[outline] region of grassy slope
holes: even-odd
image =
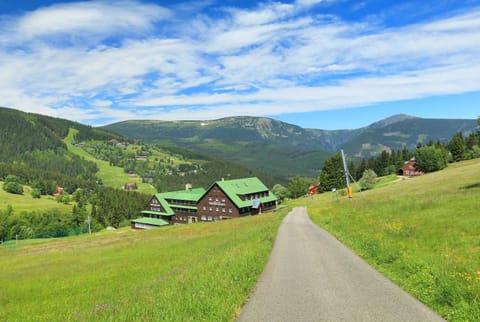
[[[51,197],[42,196],[42,199],[34,199],[29,192],[30,188],[25,185],[24,190],[25,191],[23,195],[19,195],[8,193],[3,190],[3,182],[0,182],[0,210],[5,210],[8,205],[12,206],[13,210],[18,213],[24,211],[30,211],[34,210],[39,211],[49,210],[57,208],[62,211],[71,211],[71,205],[60,204]]]
[[[446,170],[411,179],[391,183],[381,188],[355,195],[352,203],[345,196],[336,203],[330,194],[319,195],[313,200],[296,200],[296,204],[308,204],[309,213],[314,222],[329,231],[384,274],[425,303],[444,317],[452,321],[480,321],[480,214],[478,209],[480,197],[480,159],[450,165]]]
[[[71,128],[68,135],[64,140],[65,144],[67,144],[68,150],[73,153],[82,157],[86,160],[95,162],[99,169],[98,175],[102,180],[104,185],[119,188],[123,187],[124,184],[130,182],[136,182],[138,187],[138,191],[143,193],[152,194],[156,193],[156,190],[150,185],[142,182],[141,178],[134,176],[130,176],[124,172],[122,168],[117,167],[109,165],[109,162],[101,160],[98,160],[81,148],[73,145],[72,144],[74,136],[77,130]]]
[[[107,234],[73,237],[36,243],[23,243],[16,247],[0,247],[0,320],[17,321],[62,321],[69,320],[92,321],[135,321],[142,320],[159,321],[163,320],[189,321],[224,321],[233,320],[253,288],[269,256],[278,227],[285,212],[280,212],[220,222],[168,227],[154,230],[133,232],[126,229]]]

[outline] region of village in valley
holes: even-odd
[[[369,321],[480,322],[480,0],[452,1],[259,0],[255,1],[73,0],[4,1],[0,3],[0,322],[111,321],[213,321],[217,322],[286,321]]]

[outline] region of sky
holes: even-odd
[[[140,0],[92,1],[0,0],[0,106],[67,119],[95,126],[133,119],[166,120],[208,120],[241,115],[269,117],[308,128],[333,129],[358,128],[396,114],[406,114],[428,118],[459,118],[476,119],[480,114],[480,0],[398,0],[363,0],[219,1],[212,0],[180,1],[146,1]]]

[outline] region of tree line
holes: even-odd
[[[359,159],[350,158],[347,163],[348,172],[352,178],[359,183],[362,189],[368,189],[372,187],[377,177],[382,176],[397,174],[406,162],[414,157],[416,169],[425,173],[437,171],[446,168],[449,163],[476,158],[480,158],[480,131],[469,133],[466,137],[462,132],[458,132],[447,142],[431,141],[426,144],[419,143],[414,152],[406,149],[388,151],[384,150],[377,156]],[[327,192],[333,189],[340,189],[346,186],[346,182],[342,157],[339,152],[324,161],[322,169],[318,177],[314,181],[296,176],[290,180],[287,187],[276,184],[272,190],[280,199],[289,198],[296,198],[307,193],[309,185],[318,183],[318,192]],[[480,124],[480,117],[477,122]]]
[[[65,201],[73,204],[71,211],[64,211],[57,209],[24,211],[18,212],[9,204],[5,210],[0,210],[0,241],[15,239],[64,237],[88,232],[87,220],[90,220],[91,231],[98,231],[106,227],[111,226],[116,228],[129,225],[132,218],[136,218],[152,196],[135,192],[125,191],[108,187],[98,187],[93,191],[79,189],[70,196]]]

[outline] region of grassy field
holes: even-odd
[[[148,183],[142,183],[142,179],[137,176],[130,176],[119,167],[111,166],[108,161],[99,160],[95,158],[83,149],[81,147],[77,147],[72,144],[74,141],[74,136],[78,130],[74,129],[70,129],[68,136],[64,140],[64,142],[67,146],[69,151],[89,161],[95,162],[99,169],[98,175],[102,180],[104,185],[117,188],[121,188],[125,184],[129,182],[136,182],[138,187],[138,191],[143,193],[152,194],[156,194],[156,189]]]
[[[71,212],[72,205],[67,205],[59,203],[53,199],[53,197],[42,196],[42,198],[38,199],[33,199],[30,193],[31,191],[30,187],[26,186],[24,188],[24,194],[20,195],[8,193],[3,190],[3,182],[0,182],[0,210],[5,210],[10,204],[15,212],[19,213],[23,211],[30,211],[34,210],[39,211],[58,209],[64,212],[64,211]]]
[[[385,275],[450,321],[480,321],[480,159],[450,165],[443,171],[411,179],[396,181],[390,179],[380,188],[355,194],[352,203],[345,196],[337,201],[329,194],[320,195],[312,199],[301,199],[294,201],[293,205],[307,205],[309,213],[313,221],[330,232]]]
[[[105,234],[26,242],[16,247],[0,247],[0,321],[176,321],[233,321],[253,288],[269,256],[278,227],[288,209],[279,212],[227,221],[180,226],[171,226],[149,231],[132,231],[125,229]]]

